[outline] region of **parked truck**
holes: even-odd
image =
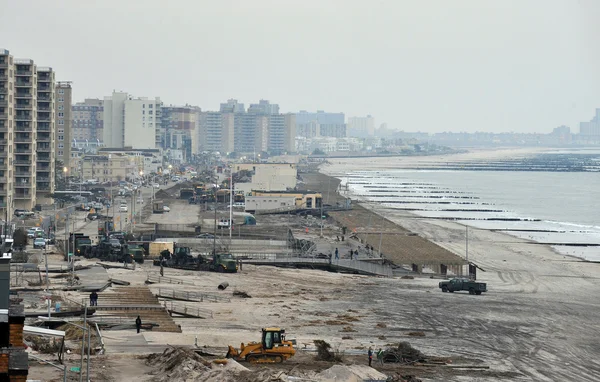
[[[92,246],[92,243],[90,237],[85,235],[82,233],[70,233],[69,236],[68,243],[65,244],[64,259],[65,261],[69,260],[67,254],[72,253],[77,256],[83,256],[88,250],[88,248]]]
[[[455,278],[448,281],[443,281],[439,282],[439,288],[444,292],[449,292],[451,293],[457,291],[469,291],[469,294],[476,295],[481,295],[482,292],[487,292],[487,288],[486,283],[476,282],[476,281],[463,278]]]
[[[153,242],[149,243],[149,256],[154,259],[159,257],[161,252],[165,250],[166,249],[170,251],[172,254],[174,251],[174,242]]]

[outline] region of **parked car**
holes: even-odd
[[[200,234],[196,236],[197,238],[208,239],[213,239],[214,237],[214,235],[209,233],[203,233],[201,234]]]
[[[166,212],[170,212],[170,208],[168,206],[164,205],[163,207],[163,211]]]
[[[121,204],[119,207],[119,212],[128,212],[128,206],[125,204]]]
[[[46,239],[42,238],[36,238],[33,243],[33,248],[36,249],[45,249],[46,247]]]
[[[22,209],[15,209],[14,211],[14,215],[17,217],[30,216],[34,216],[34,213],[35,212]]]

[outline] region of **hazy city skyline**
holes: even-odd
[[[107,1],[91,4],[74,1],[49,2],[6,2],[0,5],[0,46],[9,50],[18,58],[35,58],[39,64],[51,63],[59,81],[74,81],[73,102],[109,95],[114,90],[128,92],[136,96],[160,97],[167,104],[194,104],[205,110],[218,110],[220,103],[232,97],[246,104],[264,98],[281,105],[281,112],[315,111],[342,112],[348,117],[374,115],[377,125],[386,121],[390,129],[430,132],[453,131],[482,131],[547,132],[562,124],[578,132],[580,121],[588,121],[600,103],[596,86],[599,81],[600,54],[595,40],[600,33],[597,23],[600,5],[593,1],[441,1],[419,2],[391,1],[276,1],[272,0],[204,2],[188,1]],[[24,14],[31,23],[22,23]],[[38,38],[55,35],[53,40]]]

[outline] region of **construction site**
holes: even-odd
[[[576,298],[565,304],[558,287],[527,270],[515,267],[520,242],[504,246],[496,259],[483,256],[491,242],[498,242],[503,236],[489,232],[474,233],[471,264],[454,251],[452,238],[462,227],[443,222],[443,239],[438,228],[400,216],[392,221],[368,206],[347,202],[337,179],[315,172],[301,174],[303,190],[319,190],[325,203],[319,214],[255,213],[255,224],[235,224],[233,231],[216,223],[230,214],[227,203],[193,203],[179,196],[186,183],[169,184],[152,195],[170,208],[168,212],[153,214],[153,203],[144,203],[140,215],[120,228],[161,243],[160,250],[150,250],[145,260],[117,262],[79,255],[74,262],[66,262],[62,242],[43,251],[31,250],[26,264],[11,264],[10,289],[23,301],[27,326],[41,329],[25,330],[24,340],[35,360],[30,358],[29,379],[49,381],[73,380],[110,381],[368,381],[547,381],[550,374],[566,380],[593,380],[600,370],[596,360],[589,369],[575,367],[583,349],[557,355],[555,342],[567,335],[575,343],[588,341],[582,333],[598,332],[593,319]],[[494,291],[483,296],[440,293],[438,281],[475,272],[478,278],[494,285]],[[98,241],[98,222],[84,219],[86,212],[73,212],[74,230]],[[582,319],[561,326],[556,317],[575,313]],[[540,308],[548,312],[542,322],[531,323],[530,316]],[[228,253],[231,258],[210,258],[217,253]],[[166,246],[174,258],[162,257]],[[583,272],[576,263],[570,272]],[[180,248],[182,255],[173,261]]]

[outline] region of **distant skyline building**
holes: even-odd
[[[201,112],[199,127],[199,139],[201,150],[210,151],[218,151],[224,154],[233,152],[240,153],[248,153],[266,151],[276,153],[295,152],[295,118],[293,114],[279,114],[279,105],[271,103],[267,100],[261,100],[256,104],[251,104],[246,112],[243,104],[234,99],[230,99],[225,103],[220,103],[220,112]]]
[[[103,135],[103,125],[104,111],[103,100],[99,99],[85,99],[84,101],[72,105],[72,120],[73,126],[71,139],[73,143],[78,143],[83,142],[88,144],[92,143],[96,145],[98,141],[102,142],[104,138]]]
[[[365,117],[349,117],[347,125],[348,129],[348,136],[353,137],[358,137],[362,138],[371,137],[375,135],[375,120],[370,114]]]
[[[201,111],[200,107],[187,105],[185,106],[163,106],[161,109],[161,147],[167,150],[181,150],[185,161],[191,160],[192,154],[196,154],[199,149],[199,128]]]
[[[588,122],[580,122],[580,136],[599,138],[600,136],[600,108],[595,109],[595,115],[593,119]]]
[[[345,122],[345,117],[344,113],[329,113],[319,110],[315,113],[313,113],[302,110],[295,114],[295,120],[296,136],[307,138],[326,137],[343,138],[347,136],[347,126]]]
[[[162,104],[159,98],[151,99],[144,97],[134,98],[125,92],[113,92],[112,96],[105,97],[103,117],[104,123],[104,146],[111,148],[119,148],[130,147],[134,149],[153,149],[162,146],[161,121],[161,108]]]

